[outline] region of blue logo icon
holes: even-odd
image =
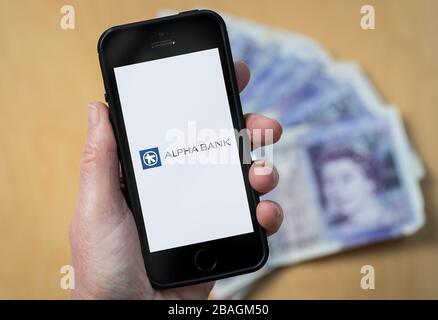
[[[139,151],[143,169],[147,169],[161,166],[161,161],[159,153],[158,147],[154,147],[156,148],[151,148]]]

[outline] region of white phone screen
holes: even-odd
[[[142,210],[150,251],[153,252],[253,232],[251,217],[230,110],[218,48],[196,52],[114,68],[117,86]]]

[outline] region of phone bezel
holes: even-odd
[[[105,86],[106,98],[110,108],[110,115],[118,146],[119,156],[126,186],[126,199],[133,213],[138,231],[147,274],[153,286],[159,288],[169,288],[213,280],[254,271],[262,267],[268,258],[268,249],[265,230],[258,224],[256,216],[256,207],[259,201],[258,194],[250,187],[248,175],[250,164],[243,164],[241,153],[242,170],[254,232],[155,252],[150,253],[130,153],[114,72],[115,67],[152,60],[214,48],[218,48],[234,127],[239,130],[245,127],[228,37],[224,21],[217,13],[209,10],[197,10],[171,16],[113,27],[105,31],[101,36],[98,43],[99,59]],[[202,271],[197,268],[192,258],[202,248],[213,250],[218,256],[217,266],[211,271]],[[166,40],[169,36],[177,43],[173,46],[168,46],[151,49],[150,44],[163,38],[157,34],[164,32]]]

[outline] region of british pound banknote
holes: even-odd
[[[265,267],[254,273],[218,281],[212,295],[218,298],[238,299],[245,296],[257,280],[265,276],[277,267],[291,265],[307,260],[376,242],[412,234],[424,224],[424,206],[419,183],[424,173],[422,164],[408,140],[400,115],[395,106],[387,106],[360,66],[351,62],[337,61],[315,42],[301,35],[277,30],[232,17],[225,16],[234,59],[244,61],[250,66],[252,77],[247,89],[241,95],[244,112],[258,112],[272,116],[281,122],[284,128],[282,139],[274,148],[274,163],[280,173],[280,182],[276,189],[262,198],[280,202],[284,211],[284,221],[278,233],[269,238],[270,257]]]
[[[272,28],[224,14],[234,60],[243,60],[249,65],[251,72],[251,81],[241,95],[243,112],[257,112],[271,116],[280,121],[284,129],[282,139],[274,146],[272,159],[279,172],[280,181],[276,189],[263,197],[280,203],[284,212],[284,221],[279,231],[269,238],[270,256],[266,265],[260,271],[218,281],[212,291],[215,298],[242,299],[257,281],[278,267],[296,264],[308,260],[376,242],[409,235],[418,230],[424,223],[424,205],[419,182],[424,175],[424,169],[418,156],[408,139],[401,117],[396,107],[387,105],[359,65],[353,62],[336,60],[316,42],[304,35]]]

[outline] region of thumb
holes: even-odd
[[[88,107],[88,131],[87,140],[85,145],[80,167],[80,180],[78,206],[78,211],[93,219],[107,218],[110,213],[120,212],[117,208],[125,203],[120,187],[119,172],[119,166],[116,143],[109,117],[109,111],[107,106],[100,102],[91,102]]]

